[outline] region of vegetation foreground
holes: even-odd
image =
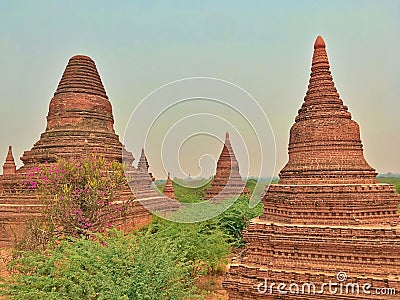
[[[117,209],[118,215],[123,215],[125,207],[114,207],[113,202],[121,196],[116,191],[125,183],[121,165],[109,164],[100,158],[85,158],[77,161],[60,161],[57,165],[47,166],[40,170],[33,170],[24,184],[38,194],[39,199],[49,207],[44,213],[45,218],[30,223],[28,231],[22,242],[17,245],[12,258],[6,267],[10,275],[0,279],[0,298],[21,300],[58,299],[116,299],[204,299],[210,291],[210,284],[203,283],[214,276],[223,276],[230,253],[239,251],[244,245],[242,238],[242,231],[251,219],[262,214],[262,203],[250,209],[248,197],[240,196],[232,206],[222,214],[210,220],[196,223],[175,223],[155,217],[151,224],[128,234],[112,229],[109,220]],[[207,185],[194,189],[175,182],[176,195],[179,201],[193,203],[201,201]],[[381,182],[393,184],[400,193],[400,178],[378,178]],[[257,182],[253,179],[247,181],[247,186],[252,193]],[[159,183],[158,188],[162,189],[163,185]]]
[[[88,160],[59,162],[58,166],[32,172],[26,184],[37,192],[44,203],[49,204],[49,190],[54,198],[50,201],[57,203],[45,212],[46,218],[30,223],[30,230],[14,252],[13,257],[7,266],[10,275],[0,279],[0,295],[8,299],[158,299],[200,299],[206,297],[208,292],[207,284],[198,284],[215,275],[221,275],[225,273],[229,255],[244,246],[241,233],[251,218],[256,217],[262,213],[262,203],[250,209],[248,198],[242,196],[224,213],[208,221],[188,224],[177,223],[155,218],[150,225],[126,235],[122,232],[110,228],[107,215],[112,211],[111,204],[117,195],[113,193],[104,195],[105,187],[111,186],[116,188],[123,183],[121,176],[106,176],[98,171],[102,168],[110,168],[118,175],[119,167],[115,165],[108,166],[100,157]],[[206,186],[195,191],[179,186],[178,191],[185,202],[199,202]],[[255,185],[255,180],[249,180],[247,185],[251,190]],[[107,200],[99,202],[99,194]],[[123,208],[118,208],[118,213],[123,214]],[[69,226],[59,226],[65,223]]]

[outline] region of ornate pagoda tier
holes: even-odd
[[[241,176],[239,172],[239,165],[234,153],[230,141],[229,134],[227,131],[223,148],[217,163],[216,175],[214,177],[211,183],[211,187],[206,190],[205,198],[207,199],[216,198],[220,199],[242,194],[249,194],[249,190],[246,188]]]
[[[375,178],[376,172],[364,159],[358,124],[354,121],[340,99],[333,82],[323,39],[319,36],[315,41],[309,87],[302,106],[290,131],[289,152],[289,161],[280,174],[279,184],[270,186],[263,199],[264,212],[258,219],[254,219],[244,231],[244,238],[248,244],[242,256],[233,261],[224,283],[231,299],[396,299],[389,295],[378,295],[380,288],[391,288],[400,291],[400,232],[398,206],[400,198],[391,185],[379,184]],[[319,291],[322,283],[343,284],[357,284],[361,290],[364,284],[371,284],[370,294],[364,292],[345,294],[339,292],[333,293],[325,287],[323,294],[302,292],[301,288],[303,284],[314,283]],[[289,285],[294,283],[300,286],[300,294],[281,294],[276,287],[280,283],[286,284],[285,291],[289,291]],[[271,293],[270,283],[275,283]],[[265,279],[268,283],[265,292]]]

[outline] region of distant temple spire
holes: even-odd
[[[149,168],[149,164],[145,154],[144,148],[142,148],[141,153],[141,155],[138,162],[137,168],[141,170],[145,170],[147,172]]]
[[[137,168],[139,171],[140,172],[148,173],[153,181],[155,180],[155,179],[150,171],[149,173],[149,164],[147,158],[145,154],[144,148],[142,148],[141,153],[141,155],[138,162]]]
[[[217,163],[217,168],[216,173],[210,187],[206,191],[205,199],[210,199],[215,197],[220,198],[228,198],[232,196],[243,194],[248,194],[249,190],[245,187],[245,183],[243,182],[239,172],[239,165],[230,142],[229,132],[226,132],[224,145]]]
[[[168,175],[167,179],[163,192],[163,194],[167,197],[171,199],[175,199],[174,189],[171,178],[170,179],[170,174],[168,171]]]
[[[16,173],[16,167],[14,158],[12,152],[12,146],[9,146],[8,151],[5,162],[3,166],[3,175],[14,174]]]

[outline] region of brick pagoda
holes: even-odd
[[[25,165],[17,170],[16,169],[10,146],[0,180],[0,246],[13,243],[14,236],[20,237],[24,228],[23,224],[28,219],[40,215],[41,208],[34,194],[29,192],[19,185],[24,182],[27,170],[46,162],[53,163],[62,158],[76,157],[87,154],[96,154],[110,161],[122,162],[122,156],[129,169],[130,178],[134,178],[141,184],[138,190],[141,201],[150,201],[155,207],[158,200],[163,199],[156,192],[149,188],[152,179],[148,172],[148,163],[143,151],[141,159],[146,161],[146,168],[140,170],[132,166],[134,159],[133,155],[125,149],[114,130],[114,122],[111,104],[106,93],[94,61],[88,56],[78,55],[71,58],[67,65],[54,95],[50,102],[46,130],[29,151],[25,151],[21,159]],[[149,222],[152,214],[142,206],[138,201],[134,201],[129,212],[129,216],[124,222],[125,226],[130,227]],[[132,193],[127,185],[124,193],[125,197],[132,197]]]
[[[234,196],[238,196],[242,194],[249,194],[249,190],[246,188],[241,176],[239,172],[239,165],[234,153],[230,141],[229,134],[230,133],[226,132],[225,142],[221,153],[217,163],[216,173],[211,183],[211,187],[206,190],[205,198],[208,199],[214,198],[215,199],[221,199],[228,198]]]
[[[170,173],[168,173],[167,180],[163,190],[163,194],[167,197],[171,199],[175,199],[174,189],[171,178],[170,177]]]
[[[340,98],[333,81],[323,39],[319,36],[315,41],[310,80],[307,93],[290,132],[289,151],[289,161],[280,173],[280,183],[270,186],[263,199],[264,211],[261,217],[254,219],[244,231],[244,238],[247,242],[247,246],[243,254],[232,262],[224,284],[230,299],[393,299],[393,296],[378,296],[375,288],[394,288],[400,291],[400,232],[398,208],[399,198],[391,185],[377,183],[375,170],[364,159],[363,151],[358,124],[354,121]],[[366,283],[372,284],[371,294],[362,293],[356,294],[331,293],[326,287],[323,294],[302,293],[291,295],[278,293],[276,286],[281,283],[286,284],[286,292],[291,282],[300,285],[300,292],[303,283],[315,283],[319,291],[321,284],[330,282],[340,284],[357,283],[360,287]],[[260,293],[257,286],[263,292],[266,278],[268,282],[266,293]],[[276,284],[270,292],[270,283]]]

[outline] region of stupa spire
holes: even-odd
[[[149,164],[145,154],[144,148],[142,148],[141,152],[141,156],[140,156],[137,167],[140,170],[142,170],[147,172],[149,168]]]
[[[163,194],[167,197],[171,199],[175,199],[174,189],[173,186],[172,181],[170,177],[170,173],[168,171],[168,175],[167,179],[163,192]]]
[[[314,44],[314,49],[319,48],[325,48],[326,46],[324,41],[322,37],[320,35],[318,36],[317,37]]]
[[[144,148],[142,148],[140,157],[138,163],[137,167],[138,171],[144,173],[149,174],[153,182],[155,179],[150,171],[149,173],[149,164],[147,158],[145,154],[145,152]]]
[[[94,61],[90,57],[83,55],[76,55],[71,57],[65,69],[56,91],[54,95],[73,92],[74,93],[82,93],[91,94],[103,97],[108,99],[107,95],[98,72]]]
[[[3,166],[3,175],[14,174],[16,173],[16,167],[14,158],[12,152],[12,146],[9,146],[8,151],[5,162]]]

